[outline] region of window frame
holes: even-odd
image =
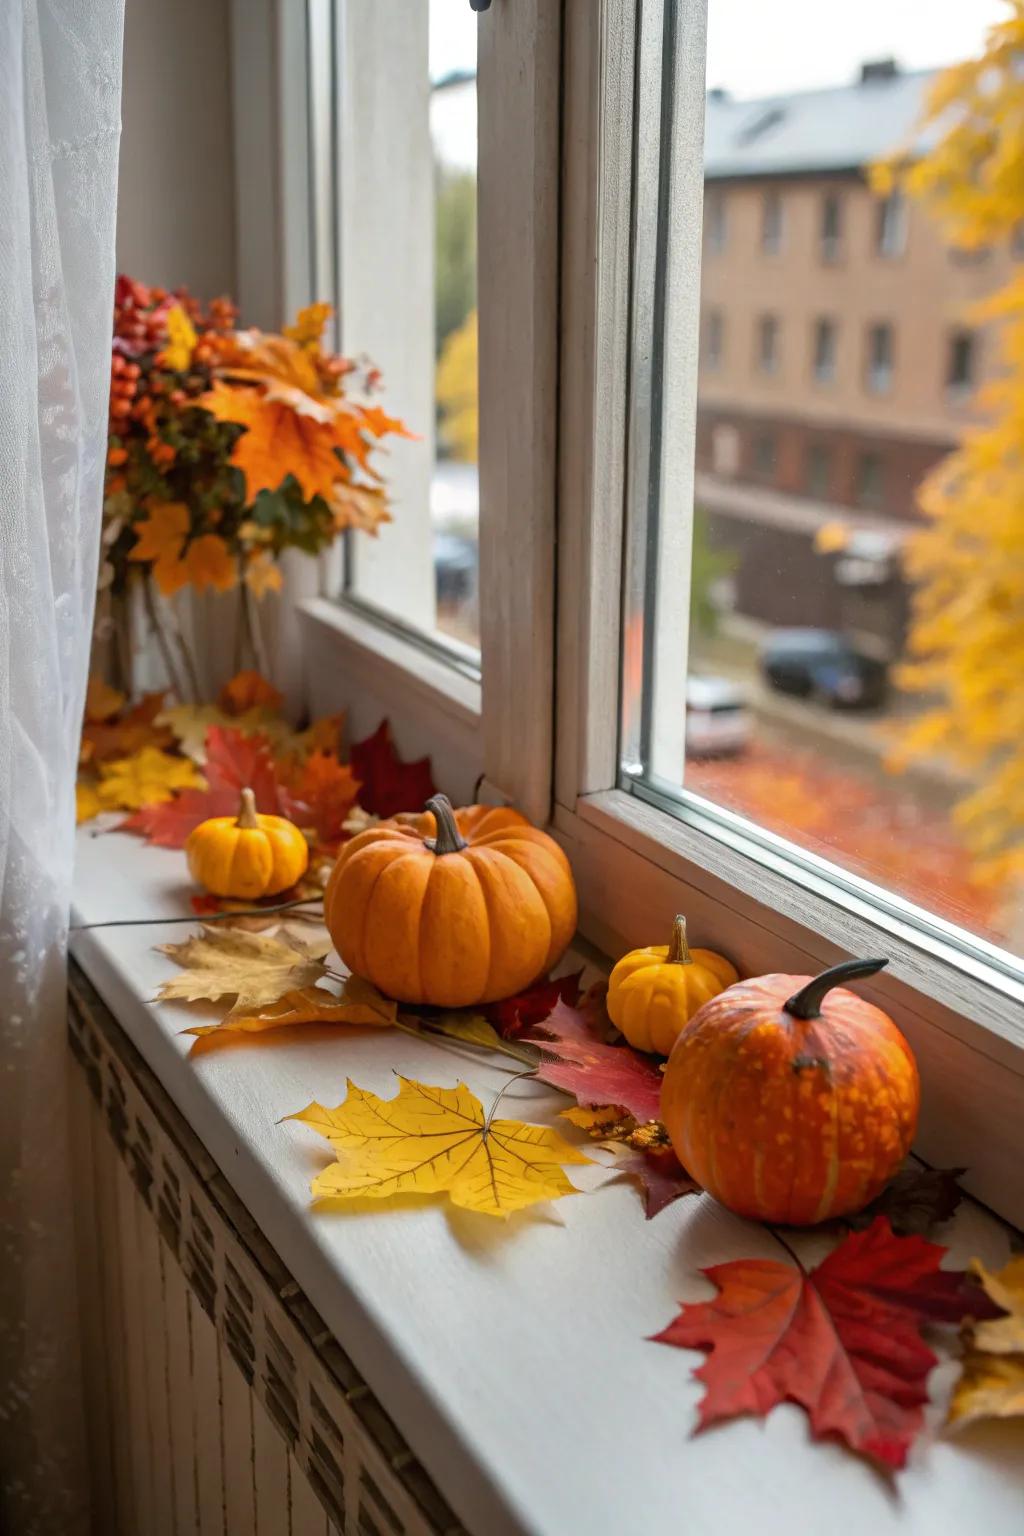
[[[652,104],[634,93],[653,67],[651,37],[638,23],[636,0],[567,0],[563,233],[558,551],[558,629],[554,830],[572,859],[579,888],[581,934],[609,956],[656,940],[671,912],[686,910],[703,942],[727,950],[745,972],[814,971],[850,954],[888,954],[891,965],[862,991],[896,1018],[916,1049],[925,1089],[918,1148],[937,1165],[969,1165],[968,1187],[1011,1220],[1024,1216],[1017,1146],[1024,1084],[1024,978],[1002,952],[895,897],[880,905],[874,886],[706,802],[672,806],[655,790],[644,791],[620,768],[620,703],[625,761],[630,751],[629,707],[619,659],[636,581],[630,569],[627,513],[638,454],[643,450],[649,378],[635,366],[638,292],[628,263],[633,230],[627,212],[634,161],[657,128]],[[703,114],[704,0],[680,0],[673,12],[684,45],[675,54],[673,135],[688,155],[691,205]],[[675,255],[694,293],[700,256],[699,226],[695,243]],[[623,129],[636,112],[637,142]],[[643,0],[648,21],[662,6]]]

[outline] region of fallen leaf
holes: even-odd
[[[349,766],[341,763],[333,754],[320,750],[313,750],[288,780],[286,814],[300,826],[312,828],[319,844],[334,847],[345,837],[344,826],[354,804],[360,787]]]
[[[545,1020],[535,1028],[544,1033],[521,1037],[524,1043],[538,1047],[545,1056],[536,1072],[540,1079],[573,1095],[582,1107],[619,1105],[642,1123],[659,1119],[662,1076],[654,1062],[626,1045],[611,1045],[597,1037],[591,1015],[560,1000]]]
[[[807,1412],[815,1439],[833,1435],[885,1466],[901,1469],[922,1423],[927,1377],[938,1358],[920,1337],[922,1323],[959,1323],[992,1307],[965,1272],[939,1269],[946,1250],[920,1237],[897,1238],[883,1216],[864,1232],[850,1234],[818,1267],[808,1272],[782,1262],[752,1259],[728,1262],[702,1271],[719,1291],[713,1301],[682,1305],[680,1313],[655,1341],[709,1352],[709,1358],[694,1374],[708,1388],[700,1405],[698,1429],[746,1413],[762,1417],[781,1401],[794,1401]]]
[[[346,1100],[334,1110],[315,1103],[290,1118],[307,1124],[329,1140],[339,1159],[315,1178],[311,1190],[316,1198],[347,1199],[445,1193],[455,1206],[501,1218],[531,1204],[578,1193],[563,1171],[562,1164],[585,1164],[592,1161],[552,1129],[511,1120],[487,1120],[480,1100],[461,1082],[453,1089],[429,1086],[401,1077],[396,1097],[386,1101],[348,1081]]]
[[[213,726],[207,732],[204,772],[207,787],[206,791],[187,790],[170,803],[146,807],[121,823],[119,829],[143,836],[158,846],[182,848],[193,828],[209,817],[237,814],[242,787],[253,789],[257,811],[268,814],[285,815],[282,796],[269,743],[263,735],[246,735],[236,728]]]
[[[680,1163],[670,1147],[651,1150],[628,1149],[616,1162],[616,1171],[636,1185],[642,1194],[646,1219],[651,1220],[676,1200],[686,1195],[703,1193],[702,1186],[694,1180]]]
[[[97,816],[104,808],[95,785],[80,780],[76,785],[76,823],[80,824]]]
[[[223,1033],[258,1033],[268,1030],[306,1024],[342,1024],[381,1027],[393,1026],[397,1015],[397,1005],[378,992],[372,984],[362,978],[350,976],[343,983],[340,995],[318,985],[300,988],[286,993],[277,1000],[251,1013],[233,1010],[218,1024],[193,1026],[182,1033],[202,1037]]]
[[[359,798],[362,809],[383,818],[389,818],[402,811],[418,811],[435,792],[429,757],[404,764],[396,754],[386,718],[370,737],[352,746],[350,756],[352,772],[361,785]]]
[[[125,695],[107,684],[100,676],[94,674],[89,677],[85,703],[84,716],[86,722],[94,724],[104,722],[118,714],[126,702]]]
[[[913,1162],[900,1171],[873,1202],[860,1212],[847,1218],[849,1225],[857,1229],[868,1226],[877,1215],[887,1216],[894,1232],[902,1236],[927,1234],[933,1227],[951,1219],[965,1194],[957,1182],[965,1169],[932,1169]]]
[[[487,1006],[487,1017],[504,1038],[512,1039],[539,1024],[548,1017],[560,1001],[570,1006],[575,1005],[579,996],[581,971],[556,978],[543,978],[521,993]]]
[[[220,709],[230,717],[242,716],[254,708],[263,708],[275,713],[279,712],[283,702],[283,695],[256,670],[242,670],[223,685],[219,693],[217,702]]]
[[[259,735],[269,742],[287,734],[287,727],[262,707],[254,707],[239,715],[233,715],[212,704],[183,704],[164,710],[157,718],[157,723],[168,727],[173,733],[182,752],[201,765],[205,763],[210,730],[228,728],[247,736]]]
[[[417,1015],[419,1022],[434,1031],[453,1039],[479,1047],[500,1051],[503,1041],[492,1025],[484,1015],[470,1009],[433,1012],[425,1011]]]
[[[1016,1255],[1000,1271],[992,1273],[976,1259],[971,1269],[979,1279],[989,1300],[1005,1314],[992,1320],[980,1321],[967,1330],[962,1372],[953,1395],[947,1422],[964,1425],[985,1418],[1024,1417],[1024,1255]]]
[[[173,736],[170,730],[155,723],[156,717],[162,712],[165,694],[161,691],[145,695],[139,702],[116,719],[100,722],[87,721],[83,727],[81,748],[83,758],[95,763],[114,757],[130,755],[146,746],[165,748],[172,744]]]
[[[322,961],[282,940],[232,928],[225,924],[209,925],[183,942],[157,946],[160,952],[169,956],[181,968],[183,974],[161,984],[157,995],[158,1001],[181,1000],[187,1001],[216,1000],[233,994],[237,997],[230,1014],[254,1013],[286,996],[318,982],[327,973]]]
[[[153,747],[145,747],[130,756],[103,763],[97,793],[103,808],[131,810],[168,801],[173,798],[175,791],[201,785],[203,781],[192,762],[186,758],[171,755]]]

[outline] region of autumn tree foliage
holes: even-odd
[[[464,462],[476,462],[478,455],[479,416],[478,395],[478,341],[477,312],[475,308],[446,339],[437,365],[436,392],[441,421],[442,436],[452,458]]]
[[[909,542],[905,568],[914,585],[912,619],[902,685],[937,701],[915,723],[904,742],[907,755],[940,753],[969,772],[974,788],[957,808],[956,817],[981,875],[997,884],[1017,883],[1024,874],[1024,364],[1024,274],[980,306],[971,318],[999,322],[1002,370],[976,399],[986,419],[924,482],[918,498],[928,524]],[[990,30],[982,56],[947,70],[934,83],[921,128],[931,147],[922,155],[906,154],[875,169],[874,186],[881,193],[898,183],[930,211],[954,246],[973,249],[1014,238],[1024,226],[1024,0],[1007,0],[1010,14]]]

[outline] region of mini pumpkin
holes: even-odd
[[[841,986],[842,982],[876,974],[886,963],[883,959],[845,961],[814,978],[774,973],[734,984],[704,1005],[680,1034],[667,1064],[662,1090],[662,1116],[678,1158],[707,1191],[740,1216],[775,1223],[807,1226],[861,1209],[878,1195],[909,1152],[916,1130],[920,1096],[917,1067],[908,1043],[888,1014]]]
[[[446,797],[437,794],[427,802],[426,813],[383,822],[359,834],[343,846],[325,891],[325,922],[344,965],[399,1001],[447,1007],[470,1006],[512,996],[546,972],[565,952],[577,925],[576,893],[568,861],[556,842],[512,809],[473,806],[454,811]]]
[[[620,959],[610,974],[606,1008],[612,1021],[631,1045],[642,1051],[668,1055],[681,1030],[703,1004],[739,978],[734,965],[712,950],[688,947],[685,917],[676,915],[669,944],[635,949]]]
[[[215,817],[202,822],[189,835],[184,848],[193,880],[215,895],[250,900],[279,893],[294,885],[306,871],[309,858],[308,843],[299,828],[286,818],[256,812],[253,791],[246,787],[241,793],[238,817]]]

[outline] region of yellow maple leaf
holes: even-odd
[[[972,1267],[991,1300],[1004,1309],[1005,1316],[973,1324],[968,1330],[962,1373],[953,1394],[948,1417],[950,1423],[965,1424],[984,1418],[1024,1417],[1024,1255],[1017,1255],[995,1274],[975,1259]]]
[[[126,702],[125,695],[107,684],[100,676],[93,674],[89,679],[86,697],[84,716],[86,722],[95,724],[109,720],[119,712]]]
[[[576,1193],[561,1164],[584,1164],[592,1161],[552,1129],[511,1120],[490,1120],[476,1096],[461,1082],[453,1089],[430,1086],[399,1076],[399,1092],[392,1100],[384,1100],[348,1081],[346,1101],[333,1110],[314,1102],[290,1118],[310,1126],[328,1139],[339,1160],[313,1179],[312,1194],[321,1199],[385,1198],[411,1194],[446,1194],[455,1206],[501,1218],[534,1203]]]
[[[164,366],[179,372],[189,369],[197,339],[197,334],[191,320],[181,306],[175,305],[167,311],[167,342],[162,351],[162,359]]]
[[[103,809],[138,809],[145,805],[162,803],[171,799],[177,790],[203,786],[203,781],[192,762],[186,758],[171,755],[149,745],[128,756],[100,764],[101,779],[97,793]]]
[[[182,502],[153,502],[148,507],[146,517],[133,525],[137,540],[127,557],[133,561],[151,561],[170,565],[177,561],[191,524],[189,508]]]
[[[95,785],[84,781],[79,781],[76,785],[76,823],[79,824],[92,819],[102,811],[104,807]]]
[[[224,539],[215,534],[203,534],[190,543],[184,557],[188,579],[199,592],[209,588],[219,591],[227,591],[237,585],[239,574],[236,561],[232,558]]]
[[[195,762],[201,764],[206,761],[206,737],[211,726],[231,727],[245,735],[263,734],[272,742],[289,739],[290,733],[288,725],[262,706],[253,707],[238,715],[229,713],[216,705],[198,705],[186,704],[174,706],[161,712],[156,719],[157,725],[168,727],[177,741],[181,751]]]
[[[246,564],[244,577],[246,584],[257,598],[261,598],[269,591],[280,591],[283,584],[283,578],[280,566],[266,551],[257,551],[249,556]]]
[[[295,322],[290,326],[284,327],[283,334],[304,349],[319,350],[323,330],[333,311],[332,305],[322,302],[308,305],[298,311]]]
[[[214,1001],[233,994],[237,998],[230,1015],[249,1016],[291,994],[316,985],[327,973],[322,960],[294,941],[241,930],[222,924],[206,924],[200,933],[180,943],[160,945],[156,948],[182,968],[182,974],[160,985],[157,1000]]]
[[[356,1026],[390,1027],[397,1019],[397,1004],[383,996],[371,983],[359,977],[351,976],[344,981],[340,996],[322,986],[308,986],[286,993],[277,1000],[251,1013],[232,1011],[219,1024],[194,1026],[183,1033],[207,1037],[213,1034],[228,1032],[258,1033],[268,1030],[306,1024],[346,1024]]]

